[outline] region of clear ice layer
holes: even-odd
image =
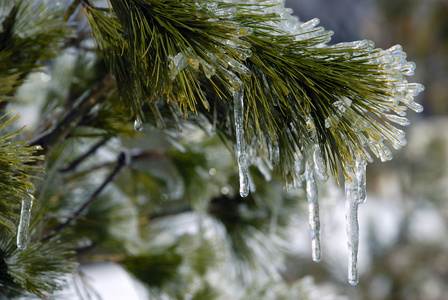
[[[308,206],[309,220],[311,239],[312,257],[314,262],[320,262],[322,258],[320,231],[319,204],[318,206],[318,192],[317,185],[315,179],[315,168],[314,163],[312,159],[308,159],[306,165],[305,175],[306,181],[306,191],[308,202]]]
[[[22,203],[21,208],[20,219],[17,231],[17,247],[22,250],[26,249],[28,244],[28,235],[31,216],[31,211],[33,203],[34,198],[32,194],[27,194],[22,197]]]
[[[234,102],[234,115],[236,135],[237,144],[236,147],[237,156],[239,171],[240,193],[241,197],[247,197],[249,193],[250,188],[249,179],[249,167],[248,158],[246,152],[246,144],[244,136],[244,90],[240,89],[233,92]]]

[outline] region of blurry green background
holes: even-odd
[[[360,282],[356,287],[351,287],[340,274],[346,272],[346,247],[344,223],[343,191],[328,189],[322,201],[323,261],[317,265],[309,259],[309,249],[298,250],[302,258],[289,268],[289,277],[313,274],[316,284],[332,299],[337,295],[344,299],[448,299],[448,203],[446,199],[448,195],[448,120],[446,116],[448,112],[448,1],[444,0],[290,0],[285,2],[303,22],[318,17],[325,28],[336,32],[331,43],[368,39],[373,40],[377,47],[385,49],[400,43],[408,56],[408,61],[413,61],[418,65],[414,76],[407,78],[409,82],[423,83],[427,89],[415,99],[425,107],[424,112],[418,115],[411,111],[407,113],[412,125],[406,129],[408,145],[400,151],[394,151],[394,160],[383,164],[378,160],[368,166],[368,201],[359,207],[361,243],[359,256]]]

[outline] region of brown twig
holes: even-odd
[[[70,165],[65,168],[61,170],[61,172],[65,172],[74,171],[80,163],[81,163],[88,157],[93,154],[100,148],[105,145],[110,138],[108,137],[106,137],[94,145],[85,153],[73,161]]]

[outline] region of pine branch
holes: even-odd
[[[32,180],[36,177],[35,173],[42,173],[43,169],[35,164],[38,161],[43,160],[43,156],[36,156],[35,153],[41,148],[37,146],[32,147],[27,145],[21,141],[15,141],[13,140],[23,132],[23,128],[9,133],[4,133],[10,131],[10,127],[20,116],[15,115],[6,120],[9,116],[4,114],[0,119],[3,123],[0,126],[0,131],[2,134],[0,137],[0,186],[1,194],[3,199],[0,203],[0,225],[10,233],[15,231],[15,227],[14,220],[16,220],[16,214],[17,210],[20,206],[20,202],[23,197],[27,196],[29,192],[35,189]]]
[[[113,181],[116,176],[126,164],[126,156],[124,153],[120,153],[117,160],[117,164],[110,174],[106,177],[102,183],[82,205],[75,211],[71,217],[54,229],[52,233],[46,236],[42,240],[42,242],[49,240],[53,238],[59,234],[67,227],[72,223],[72,221],[79,217],[82,212],[90,205],[94,202],[101,193],[107,186],[109,184]]]
[[[0,32],[0,75],[1,79],[0,90],[0,94],[3,99],[0,103],[0,111],[3,111],[7,101],[11,98],[30,72],[41,66],[37,61],[44,61],[53,58],[58,52],[65,41],[71,37],[72,33],[71,29],[59,18],[61,13],[60,9],[55,5],[49,5],[42,3],[34,6],[32,1],[7,1],[1,6],[2,14],[6,16],[2,21]]]
[[[42,134],[31,141],[31,145],[42,145],[44,154],[50,155],[56,146],[67,138],[79,124],[84,116],[97,104],[104,99],[105,95],[114,87],[115,81],[112,76],[108,75],[87,94],[81,97],[78,104],[71,110],[65,116],[55,127],[48,132]]]

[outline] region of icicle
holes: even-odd
[[[134,123],[134,130],[137,131],[142,131],[143,129],[143,124],[142,120],[140,116],[136,116]]]
[[[236,132],[237,146],[236,145],[239,170],[240,192],[241,197],[247,197],[249,193],[248,162],[246,151],[246,144],[244,138],[244,102],[243,104],[244,91],[241,84],[241,90],[234,90],[233,94],[234,100],[234,116]]]
[[[318,144],[315,144],[314,147],[313,157],[315,168],[316,173],[323,182],[327,181],[328,179],[328,175],[326,175],[326,169],[323,161],[322,154],[320,148]]]
[[[358,204],[362,204],[366,201],[367,197],[366,188],[366,166],[367,164],[365,160],[359,154],[356,160],[355,173],[358,189]]]
[[[22,204],[21,208],[20,219],[17,232],[17,247],[21,250],[25,250],[27,246],[28,240],[28,235],[29,227],[31,216],[31,211],[33,203],[34,198],[31,193],[28,193],[22,197]]]
[[[359,196],[358,189],[358,185],[356,176],[352,176],[352,178],[346,178],[345,185],[346,200],[345,207],[346,228],[348,240],[347,242],[349,254],[348,257],[348,280],[351,285],[356,285],[358,282],[358,273],[357,260],[359,240],[358,210]]]
[[[315,168],[313,160],[310,156],[307,161],[305,173],[306,183],[306,190],[308,202],[309,216],[310,231],[311,235],[312,257],[315,262],[320,262],[322,258],[321,246],[320,235],[320,222],[319,215],[318,198],[318,194],[317,185],[315,181]]]
[[[275,166],[279,164],[280,162],[280,150],[278,146],[278,140],[273,140],[275,141],[271,144],[269,144],[269,160],[270,160],[272,165]]]

